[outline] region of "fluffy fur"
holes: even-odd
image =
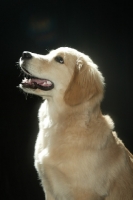
[[[54,83],[54,88],[50,90],[46,91],[39,89],[27,88],[20,84],[20,88],[29,93],[41,96],[45,100],[42,104],[39,110],[39,132],[35,147],[35,167],[39,175],[47,200],[133,200],[133,155],[127,150],[122,142],[113,131],[114,125],[110,117],[102,115],[100,108],[100,104],[104,93],[104,79],[98,68],[88,56],[74,49],[62,47],[52,51],[47,55],[41,55],[30,53],[33,58],[20,60],[20,67],[24,66],[27,71],[34,76],[43,79],[47,79]],[[64,60],[63,64],[55,60],[55,56],[60,56]]]

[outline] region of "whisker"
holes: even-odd
[[[25,97],[26,101],[28,97],[28,93],[24,93]]]
[[[21,70],[20,73],[18,77],[19,77],[24,74],[23,73]]]
[[[17,69],[21,68],[20,67],[20,65],[18,61],[17,63],[16,61],[15,66],[17,66]]]

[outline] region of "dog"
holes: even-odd
[[[23,52],[19,62],[20,67],[26,76],[19,86],[24,92],[33,94],[42,97],[44,100],[39,110],[39,132],[35,146],[35,167],[38,173],[47,200],[133,200],[133,155],[129,152],[113,130],[114,124],[111,118],[107,115],[103,115],[100,108],[100,104],[104,95],[104,78],[97,65],[86,55],[74,49],[66,47],[62,47],[51,51],[46,55],[41,55],[25,51]]]

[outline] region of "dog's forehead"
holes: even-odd
[[[75,49],[67,47],[60,47],[60,48],[50,51],[50,54],[49,55],[52,60],[53,57],[60,56],[64,57],[64,59],[66,58],[68,62],[70,60],[74,62],[77,60],[84,60],[89,63],[93,63],[93,62],[89,56],[81,52],[80,52]]]
[[[67,55],[71,55],[76,57],[80,54],[79,53],[77,50],[67,47],[61,47],[57,49],[51,51],[50,54],[54,56],[59,55],[66,56]]]

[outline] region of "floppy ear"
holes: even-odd
[[[83,60],[78,60],[77,64],[76,64],[72,78],[66,91],[64,97],[65,103],[71,106],[74,106],[90,100],[96,97],[98,102],[102,100],[103,94],[103,90],[104,80],[101,73],[98,71],[97,66],[93,63],[87,63]]]

